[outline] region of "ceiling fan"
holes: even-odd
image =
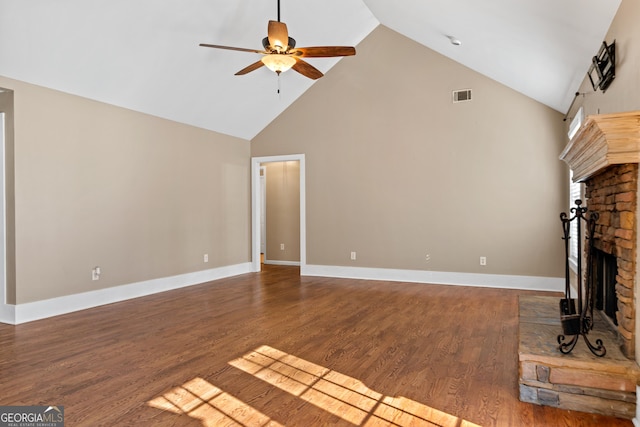
[[[296,41],[289,36],[286,24],[280,21],[280,1],[277,2],[278,21],[269,20],[267,35],[262,41],[263,50],[259,50],[202,43],[198,46],[262,54],[263,58],[239,71],[234,75],[243,75],[265,66],[279,75],[282,72],[292,69],[313,80],[323,77],[323,73],[301,58],[352,56],[356,54],[355,47],[337,46],[295,47]]]

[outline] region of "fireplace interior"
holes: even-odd
[[[618,310],[618,301],[616,292],[617,262],[616,257],[594,248],[592,263],[593,261],[592,271],[594,276],[595,286],[595,307],[600,310],[603,317],[617,327],[618,323],[616,313]]]

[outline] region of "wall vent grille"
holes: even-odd
[[[453,94],[453,103],[464,102],[471,101],[472,97],[472,90],[470,89],[466,89],[462,90],[456,90],[452,92]]]

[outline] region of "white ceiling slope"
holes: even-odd
[[[592,58],[598,51],[620,4],[621,0],[441,0],[392,2],[388,0],[364,0],[382,24],[468,67],[563,113],[568,109],[579,86],[585,77]],[[447,36],[452,36],[463,42],[459,48],[451,44]]]
[[[249,140],[256,135],[312,85],[312,81],[290,70],[279,78],[264,67],[244,76],[234,76],[235,72],[258,60],[260,55],[198,47],[199,42],[259,49],[266,34],[268,20],[277,18],[276,0],[245,1],[211,0],[56,0],[0,0],[0,75]],[[598,51],[621,0],[321,0],[281,0],[281,17],[298,46],[335,45],[357,45],[380,23],[424,45],[561,112],[566,111],[588,68],[590,59]],[[326,74],[339,59],[313,58],[308,61]],[[454,36],[463,42],[462,46],[453,46],[446,35]]]

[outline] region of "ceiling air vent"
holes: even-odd
[[[470,101],[472,98],[472,90],[470,89],[465,89],[463,90],[459,90],[453,91],[453,103],[463,102]]]

